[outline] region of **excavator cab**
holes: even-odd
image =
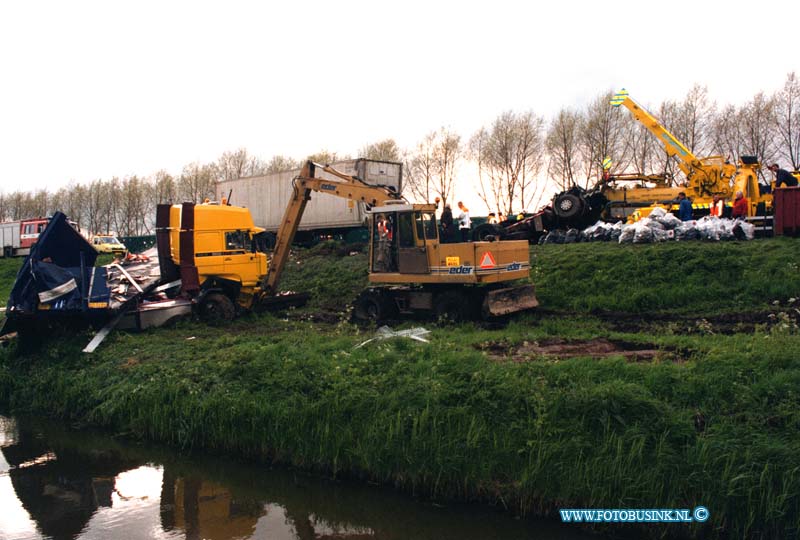
[[[371,273],[430,274],[429,259],[429,249],[435,249],[439,242],[435,211],[435,205],[413,205],[402,202],[398,204],[389,204],[371,209],[371,236],[370,249]]]

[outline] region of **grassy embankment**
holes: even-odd
[[[345,321],[318,323],[320,311],[341,312],[365,282],[366,256],[307,255],[289,267],[284,287],[318,294],[310,307],[285,318],[268,315],[244,317],[223,330],[191,322],[141,335],[114,333],[92,357],[79,354],[87,336],[50,343],[34,354],[24,354],[12,347],[0,353],[0,400],[10,407],[180,445],[279,461],[330,473],[360,476],[441,498],[479,499],[501,503],[522,512],[552,513],[559,507],[621,508],[708,507],[712,515],[706,524],[647,526],[638,532],[654,537],[688,535],[791,538],[800,524],[800,337],[789,299],[800,295],[798,241],[772,240],[747,243],[630,246],[587,244],[533,248],[533,275],[545,313],[517,316],[502,330],[471,324],[434,328],[429,345],[399,339],[352,348],[373,333]],[[656,360],[635,362],[618,357],[564,359],[520,354],[528,344],[559,338],[574,340],[605,337],[662,349]],[[716,313],[745,314],[736,325],[718,326]],[[634,313],[621,328],[617,313]],[[746,313],[775,312],[751,319]]]

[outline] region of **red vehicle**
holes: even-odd
[[[36,243],[40,234],[46,227],[50,219],[46,217],[38,217],[17,221],[13,221],[0,223],[0,256],[4,257],[21,256],[25,256],[29,254],[31,246]],[[74,229],[79,230],[76,223],[70,222]]]
[[[29,249],[37,240],[41,232],[43,232],[50,218],[35,218],[33,219],[24,220],[20,222],[20,249]]]

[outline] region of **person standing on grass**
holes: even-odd
[[[732,214],[731,215],[732,219],[738,219],[736,218],[744,219],[747,217],[748,211],[748,201],[743,195],[743,191],[737,191],[735,196],[735,200],[733,204]]]
[[[678,197],[679,205],[678,212],[678,216],[681,221],[688,221],[692,220],[692,216],[693,212],[691,201],[687,198],[684,192],[679,192]]]
[[[471,226],[471,221],[469,215],[469,211],[467,207],[466,208],[460,200],[458,203],[458,208],[460,209],[460,213],[458,217],[459,227],[462,242],[468,242]]]

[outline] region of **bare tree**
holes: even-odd
[[[33,207],[32,208],[32,215],[39,217],[49,216],[49,192],[45,189],[40,189],[35,192],[32,198]]]
[[[412,197],[426,201],[431,201],[432,197],[438,196],[445,205],[450,200],[455,187],[457,168],[463,152],[459,135],[443,127],[426,135],[413,151],[406,156],[406,187],[411,193]]]
[[[174,177],[165,170],[160,170],[153,175],[150,181],[151,197],[154,204],[170,204],[178,202],[178,186]]]
[[[233,152],[227,151],[223,153],[217,161],[216,166],[216,180],[221,181],[232,180],[244,177],[256,176],[264,174],[267,166],[262,160],[249,154],[245,148],[241,148]]]
[[[713,152],[732,160],[737,161],[743,144],[744,136],[740,120],[740,113],[734,105],[726,105],[714,118],[712,124],[712,136]]]
[[[102,195],[102,180],[93,180],[87,187],[87,193],[85,201],[85,210],[87,225],[91,234],[101,232],[101,217]]]
[[[50,197],[50,215],[56,211],[61,211],[72,220],[79,224],[83,228],[87,227],[84,214],[85,206],[85,199],[87,195],[87,190],[85,186],[72,182],[67,186],[61,188]]]
[[[325,165],[331,164],[337,161],[351,159],[349,155],[339,155],[338,153],[329,151],[324,149],[307,157],[308,160]]]
[[[624,136],[626,153],[630,156],[629,167],[633,172],[641,174],[649,174],[660,167],[657,163],[661,148],[651,133],[636,121],[631,121],[626,127]],[[613,161],[610,172],[621,172],[618,164]]]
[[[104,183],[105,192],[104,193],[106,208],[106,218],[105,233],[110,233],[119,231],[121,224],[121,214],[118,208],[122,205],[122,200],[121,191],[122,193],[121,180],[117,177],[113,177]]]
[[[709,155],[709,130],[715,110],[716,105],[709,101],[707,88],[699,85],[695,84],[688,93],[685,99],[676,105],[675,113],[670,130],[676,138],[684,144],[691,152],[699,157]]]
[[[116,220],[116,232],[123,236],[135,236],[145,234],[150,232],[151,217],[154,206],[149,196],[150,192],[144,180],[136,176],[132,176],[121,181],[117,195]]]
[[[654,156],[655,172],[673,178],[682,176],[682,172],[678,166],[677,159],[669,155],[664,145],[663,141],[657,141],[657,149]],[[674,135],[674,131],[679,114],[680,106],[677,102],[667,100],[662,102],[658,110],[658,114],[657,118],[661,124]]]
[[[11,220],[18,220],[33,217],[37,217],[33,195],[28,192],[16,191],[9,194],[6,198],[7,212]]]
[[[630,158],[625,142],[626,125],[630,120],[630,115],[625,111],[621,111],[610,106],[609,102],[614,93],[609,91],[599,96],[588,105],[580,131],[580,150],[583,172],[583,186],[588,187],[592,180],[602,176],[602,163],[605,157],[610,157],[623,170],[628,166]]]
[[[757,156],[762,163],[766,163],[774,161],[777,151],[777,141],[775,107],[774,97],[767,97],[763,92],[759,92],[746,104],[741,108],[740,117],[741,131],[743,135],[742,146],[739,150],[741,154]]]
[[[543,163],[544,140],[543,136],[544,120],[530,111],[519,113],[508,111],[499,116],[493,123],[490,129],[481,129],[472,138],[469,145],[471,157],[477,162],[479,173],[480,197],[488,207],[511,213],[515,205],[519,208],[525,209],[531,205],[536,189],[535,181]]]
[[[579,157],[579,128],[581,121],[579,113],[569,110],[562,109],[551,122],[545,141],[545,146],[548,156],[548,176],[560,190],[564,190],[575,184],[580,165],[578,161]]]
[[[435,155],[436,132],[432,132],[427,135],[418,143],[413,151],[406,156],[406,163],[405,167],[406,175],[405,187],[411,192],[412,197],[425,201],[431,201],[434,190],[435,168]]]
[[[395,140],[391,138],[389,138],[364,146],[359,152],[359,156],[368,159],[383,161],[397,162],[401,161],[401,152]]]
[[[787,161],[794,170],[800,170],[800,82],[794,72],[788,74],[787,79],[782,90],[779,91],[775,97],[775,110],[776,130],[778,138],[778,145],[777,156]]]
[[[210,164],[202,165],[196,162],[184,167],[183,171],[178,182],[178,194],[182,201],[195,202],[202,202],[205,198],[214,196],[215,186],[215,166]]]
[[[435,193],[439,195],[443,205],[447,204],[455,188],[457,168],[463,152],[461,144],[461,136],[442,127],[437,133],[433,156],[434,158],[434,170],[435,174],[434,189]]]
[[[266,164],[265,174],[269,174],[279,172],[296,169],[301,166],[300,162],[290,157],[279,155],[277,155],[272,157],[270,161]]]

